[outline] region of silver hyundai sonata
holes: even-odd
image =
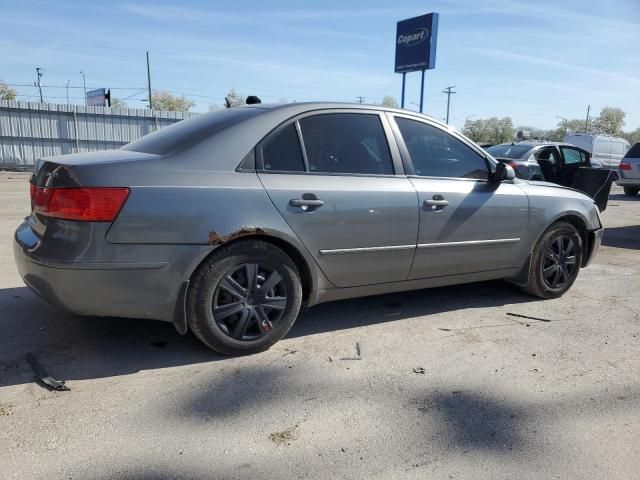
[[[32,213],[16,231],[14,249],[17,266],[26,284],[45,301],[81,315],[115,316],[155,319],[173,323],[182,334],[189,328],[208,346],[224,355],[263,351],[287,334],[302,307],[338,299],[493,279],[508,279],[539,298],[555,298],[566,292],[599,248],[603,230],[594,201],[580,192],[553,184],[515,179],[513,170],[446,125],[409,111],[373,106],[327,103],[243,106],[195,117],[139,139],[118,150],[40,159],[31,178]]]

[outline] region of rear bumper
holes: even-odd
[[[627,186],[628,187],[640,187],[640,178],[623,178],[619,175],[618,179],[616,180],[616,184],[623,187]]]
[[[597,253],[602,243],[604,232],[604,227],[594,231],[589,232],[589,240],[588,249],[587,253],[583,262],[583,268],[591,264]]]
[[[198,264],[198,252],[191,249],[185,251],[184,246],[169,246],[174,253],[150,262],[142,253],[138,256],[142,261],[132,261],[131,256],[114,262],[114,256],[106,254],[110,247],[105,240],[100,250],[105,254],[106,262],[96,258],[78,258],[73,261],[44,258],[38,255],[39,251],[51,252],[44,248],[38,248],[41,241],[26,221],[15,232],[13,248],[17,268],[26,285],[38,296],[48,304],[80,315],[111,316],[152,319],[176,323],[176,314],[183,310],[180,304],[182,285],[188,280],[193,263]],[[130,245],[124,246],[133,251],[151,248],[145,245]]]

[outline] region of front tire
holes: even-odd
[[[640,188],[636,187],[623,187],[623,188],[625,195],[634,197],[639,193],[640,189]]]
[[[545,299],[557,298],[563,295],[572,286],[576,279],[582,263],[582,240],[579,232],[574,225],[566,222],[557,222],[547,229],[534,248],[527,285],[522,289],[532,295]]]
[[[192,277],[187,300],[187,320],[190,328],[199,339],[216,352],[227,355],[249,354],[264,351],[285,336],[297,318],[302,300],[302,289],[299,274],[293,260],[279,248],[269,243],[253,240],[242,240],[220,250],[205,260]]]

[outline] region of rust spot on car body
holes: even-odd
[[[211,230],[208,235],[208,243],[214,245],[221,245],[228,242],[242,237],[255,235],[264,234],[264,230],[258,227],[252,226],[242,226],[241,228],[235,231],[225,235],[219,233],[214,230]]]

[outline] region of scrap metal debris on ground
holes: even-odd
[[[360,360],[362,359],[361,354],[361,350],[360,343],[358,342],[356,342],[355,346],[356,352],[356,356],[354,357],[343,357],[339,359],[341,360]]]
[[[551,322],[552,320],[536,317],[525,315],[514,313],[508,312],[507,315],[510,316],[527,319],[540,321],[545,322]]]
[[[295,440],[298,436],[297,432],[298,426],[297,424],[282,431],[278,432],[271,433],[269,436],[272,441],[277,444],[290,444],[290,441]]]
[[[65,385],[65,381],[55,379],[47,374],[43,367],[42,367],[33,353],[29,353],[25,356],[27,361],[36,375],[36,376],[44,385],[53,390],[60,391],[70,391],[70,388]]]
[[[417,374],[425,374],[425,369],[422,367],[417,367],[419,368],[414,368],[412,371]]]

